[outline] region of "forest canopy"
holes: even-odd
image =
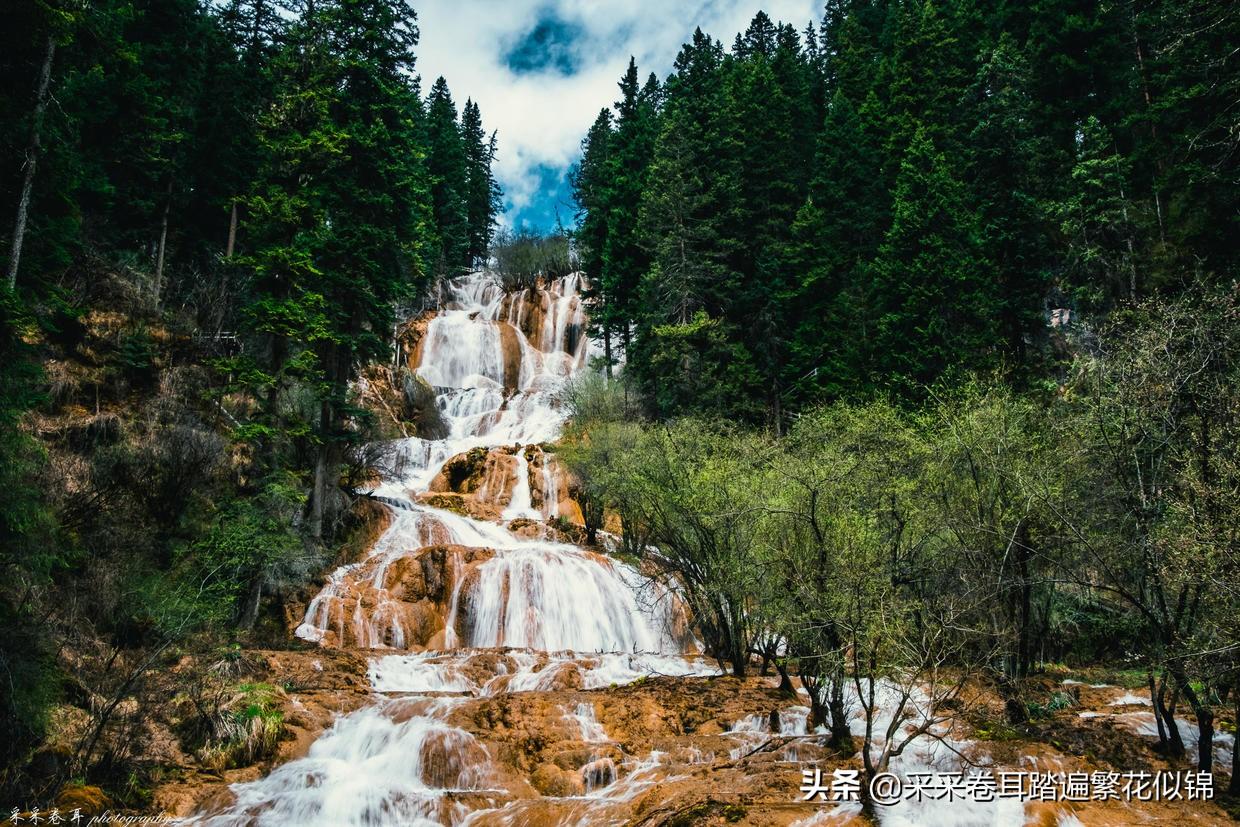
[[[579,210],[578,246],[585,273],[594,286],[592,320],[612,363],[622,353],[652,417],[709,414],[783,431],[792,412],[813,402],[886,393],[916,401],[939,379],[986,373],[1025,389],[1062,379],[1069,362],[1061,320],[1091,322],[1128,302],[1178,293],[1198,279],[1230,284],[1237,264],[1238,164],[1236,36],[1239,16],[1233,4],[1206,0],[1111,4],[1048,2],[1010,4],[972,0],[830,0],[820,24],[799,29],[759,13],[729,47],[699,29],[682,48],[668,77],[642,77],[634,61],[619,82],[619,99],[591,125],[572,179]]]

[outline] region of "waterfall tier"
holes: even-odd
[[[558,438],[565,414],[558,395],[565,383],[585,368],[590,351],[579,276],[573,275],[531,288],[507,293],[492,275],[479,271],[444,283],[443,302],[410,352],[410,368],[433,388],[448,433],[441,439],[404,438],[385,445],[388,475],[370,492],[391,509],[391,523],[363,559],[332,571],[294,633],[319,645],[377,650],[368,676],[376,692],[399,694],[339,719],[302,757],[251,783],[235,785],[231,805],[196,819],[205,825],[316,825],[459,824],[518,808],[530,791],[505,788],[486,747],[450,719],[464,696],[492,696],[500,693],[572,691],[630,683],[645,676],[714,674],[714,666],[685,656],[695,649],[683,608],[674,595],[648,582],[636,568],[605,554],[559,541],[551,522],[581,523],[569,480],[548,446]],[[560,782],[582,790],[590,800],[573,807],[591,813],[650,785],[652,764],[625,760],[594,717],[593,707],[579,702],[557,713],[557,721],[588,745],[580,768]]]

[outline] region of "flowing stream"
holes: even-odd
[[[284,825],[342,827],[348,825],[510,823],[520,805],[504,788],[485,745],[448,721],[454,709],[474,696],[545,689],[564,683],[585,689],[626,683],[648,674],[715,674],[714,667],[684,656],[692,644],[675,631],[673,597],[651,591],[634,568],[595,551],[518,534],[509,521],[543,521],[561,516],[570,503],[560,467],[542,446],[557,439],[565,416],[557,397],[564,382],[586,367],[589,347],[579,278],[573,275],[521,292],[505,292],[493,276],[481,271],[447,282],[443,304],[421,337],[416,371],[434,390],[448,433],[442,440],[405,439],[389,446],[395,471],[371,492],[392,508],[392,522],[364,559],[332,572],[295,633],[306,641],[371,650],[370,681],[378,696],[372,705],[337,719],[304,756],[280,766],[263,779],[233,786],[234,802],[190,819],[201,825]],[[431,545],[450,549],[429,577],[451,582],[441,629],[425,647],[412,643],[420,627],[393,589],[393,574]],[[475,449],[487,451],[489,472],[474,498],[494,503],[498,519],[475,518],[425,503],[447,460]],[[577,810],[584,823],[596,823],[592,808],[650,784],[650,767],[634,766],[621,781],[610,757],[583,767],[586,794]],[[582,703],[566,713],[588,742],[607,741],[590,705]]]

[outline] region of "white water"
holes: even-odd
[[[553,460],[544,454],[541,477],[543,498],[542,514],[551,521],[559,515],[559,489],[554,470]]]
[[[428,825],[453,822],[465,814],[453,801],[460,793],[491,789],[483,747],[469,734],[439,720],[450,706],[444,701],[417,710],[395,702],[369,707],[341,719],[312,745],[307,756],[279,767],[261,781],[233,786],[238,801],[226,812],[204,818],[200,823],[212,827],[243,824],[298,825],[304,827],[368,824]]]
[[[595,709],[592,703],[581,702],[577,705],[570,717],[580,729],[582,740],[588,742],[604,742],[608,740],[605,729],[597,720]]]
[[[533,508],[529,463],[522,447],[555,441],[564,418],[555,396],[563,382],[585,366],[588,349],[578,276],[569,276],[536,291],[506,295],[491,275],[477,272],[446,283],[446,301],[425,332],[417,374],[434,387],[449,434],[442,440],[404,439],[387,446],[396,473],[371,492],[392,506],[393,522],[363,561],[336,569],[310,605],[296,635],[309,641],[398,651],[371,661],[369,677],[376,692],[481,695],[555,688],[558,681],[588,689],[631,682],[647,675],[717,674],[715,667],[685,657],[671,629],[671,602],[666,594],[646,593],[640,573],[619,561],[569,545],[519,538],[504,527],[417,503],[448,459],[476,447],[516,449],[517,475],[502,520],[552,518],[561,511],[551,458],[542,455],[542,511]],[[520,801],[493,809],[507,794],[491,788],[496,774],[484,745],[448,720],[463,698],[392,697],[337,720],[304,756],[251,783],[233,785],[236,802],[222,810],[199,815],[190,821],[214,827],[252,825],[359,827],[394,824],[458,824],[474,813],[517,817]],[[391,565],[427,546],[447,544],[488,550],[474,577],[466,583],[460,551],[446,564],[454,584],[443,639],[447,652],[400,653],[411,639],[384,584]],[[653,783],[658,754],[624,773],[608,757],[581,769],[588,793],[579,814],[586,824],[605,817],[594,806],[623,800]],[[572,714],[586,742],[607,740],[591,705],[581,703]],[[366,606],[350,587],[361,581],[375,598]],[[522,329],[540,312],[542,323],[530,337]],[[492,675],[480,680],[479,662],[492,664]],[[512,647],[494,658],[495,647]]]
[[[524,450],[518,449],[516,454],[517,464],[515,484],[509,504],[502,514],[502,519],[506,521],[522,518],[541,519],[542,515],[532,507],[532,492],[529,480],[529,464]]]

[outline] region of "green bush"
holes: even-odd
[[[542,235],[531,230],[504,231],[498,235],[492,248],[496,271],[506,290],[518,290],[533,287],[539,278],[553,279],[567,275],[575,268],[568,237],[562,234]]]

